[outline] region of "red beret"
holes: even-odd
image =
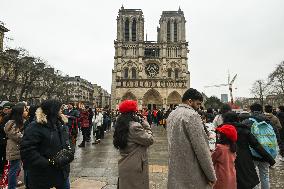
[[[134,112],[138,111],[138,108],[137,101],[133,100],[124,100],[119,106],[119,112],[124,113],[130,112]]]
[[[218,128],[216,128],[217,131],[223,134],[230,140],[233,142],[236,142],[237,140],[237,132],[234,126],[232,125],[224,125]]]

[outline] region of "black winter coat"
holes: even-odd
[[[269,155],[261,145],[250,131],[250,128],[245,125],[237,123],[229,123],[233,125],[234,125],[237,130],[238,137],[237,144],[237,155],[236,159],[235,164],[237,179],[237,188],[240,189],[251,189],[256,186],[259,182],[259,179],[253,162],[253,158],[251,154],[249,146],[250,147],[251,147],[257,151],[264,159],[265,160],[271,164],[275,163],[274,159]]]
[[[20,148],[22,160],[29,171],[28,177],[29,183],[30,188],[44,188],[58,186],[63,185],[69,175],[70,169],[69,165],[65,167],[60,169],[50,165],[48,159],[52,158],[63,148],[67,148],[69,144],[68,128],[64,126],[58,121],[58,124],[54,126],[48,123],[47,123],[46,119],[42,119],[37,117],[37,120],[33,122],[29,125],[25,131]]]
[[[6,148],[7,139],[6,134],[4,130],[5,125],[9,120],[9,116],[5,115],[7,116],[4,116],[1,123],[0,124],[0,146],[1,144],[3,148],[4,145]]]
[[[283,158],[284,156],[284,112],[279,112],[277,115],[278,119],[279,119],[282,126],[283,127],[279,130],[279,134],[280,140],[281,141],[279,145],[280,150],[280,154]]]
[[[283,142],[284,142],[284,112],[279,112],[277,115],[278,119],[279,119],[282,126],[283,127],[279,130],[280,134],[280,137]]]

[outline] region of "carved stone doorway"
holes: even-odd
[[[163,105],[163,101],[161,96],[159,92],[158,91],[154,89],[151,89],[145,93],[142,100],[142,104],[147,107],[152,110],[155,109],[162,109]]]
[[[173,108],[179,104],[181,104],[182,100],[182,98],[180,94],[176,91],[172,91],[174,92],[170,93],[167,99],[167,105],[172,108]]]

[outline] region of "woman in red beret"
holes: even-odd
[[[115,148],[119,149],[120,153],[122,157],[118,162],[119,181],[118,186],[121,189],[149,189],[148,157],[147,148],[154,143],[152,132],[150,126],[147,121],[140,117],[135,114],[138,110],[137,102],[133,100],[124,100],[119,106],[119,112],[121,113],[118,117],[116,122],[114,135],[113,138],[113,143]]]
[[[217,189],[237,189],[236,172],[234,163],[236,158],[236,150],[237,132],[234,126],[232,125],[224,125],[220,127],[219,126],[216,130],[217,134],[217,143],[216,148],[212,154],[212,159],[214,166],[215,171],[216,173],[217,181],[214,187],[212,188]]]

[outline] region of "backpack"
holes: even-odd
[[[272,126],[266,122],[265,121],[259,122],[258,122],[253,118],[249,118],[249,120],[254,122],[251,128],[251,133],[255,136],[258,141],[267,152],[275,159],[277,155],[277,140],[276,135]],[[262,158],[254,149],[250,148],[251,152],[254,157]]]

